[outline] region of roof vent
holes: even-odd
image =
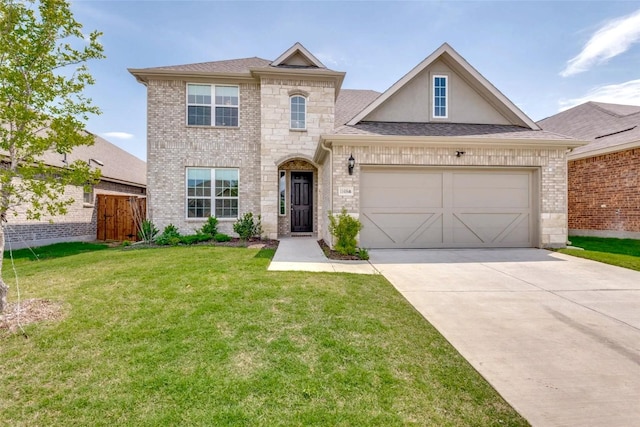
[[[636,125],[637,126],[632,126],[632,127],[617,131],[606,134],[600,135],[601,136],[597,136],[593,139],[598,139],[614,135],[629,131],[634,129],[638,126]]]

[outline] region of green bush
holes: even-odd
[[[201,233],[207,235],[211,236],[215,236],[217,233],[217,228],[218,222],[217,218],[213,216],[209,216],[206,223],[204,224],[200,230]]]
[[[261,218],[259,214],[255,220],[252,212],[248,212],[233,225],[233,230],[239,235],[240,239],[245,241],[255,236],[259,237],[262,233]]]
[[[227,242],[231,240],[231,237],[227,235],[222,233],[219,233],[214,236],[214,240],[217,242]]]
[[[360,259],[363,260],[368,260],[369,258],[369,254],[367,249],[363,248],[358,248],[357,250],[357,254]]]
[[[208,241],[212,239],[213,238],[210,234],[197,233],[197,234],[181,236],[180,238],[180,242],[187,245],[191,245],[196,243]]]
[[[362,224],[358,219],[354,218],[348,214],[345,208],[343,208],[340,214],[334,216],[330,210],[329,215],[329,231],[337,240],[335,246],[335,250],[344,255],[352,255],[356,254],[356,250],[357,242],[356,237],[358,233],[362,228]]]
[[[174,246],[178,245],[181,241],[181,236],[177,228],[172,224],[168,224],[164,229],[162,234],[155,239],[155,243],[159,245],[169,245]]]
[[[144,220],[141,224],[138,233],[138,237],[143,241],[148,244],[150,244],[159,231],[155,226],[152,221],[148,220]]]

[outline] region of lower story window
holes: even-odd
[[[218,218],[230,218],[234,219],[238,218],[238,213],[239,199],[238,195],[239,173],[238,169],[214,168],[187,168],[187,218],[205,218],[210,216],[214,216]]]

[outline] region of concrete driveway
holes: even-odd
[[[433,324],[512,406],[534,426],[640,426],[640,272],[633,271],[538,249],[498,249],[494,250],[370,250],[371,262],[429,322]]]

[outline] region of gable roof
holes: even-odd
[[[126,184],[142,187],[146,187],[146,162],[140,159],[119,147],[94,134],[96,140],[92,146],[77,146],[66,157],[67,165],[77,160],[88,162],[92,159],[103,163],[102,167],[94,162],[90,163],[90,167],[98,167],[101,171],[101,180]],[[49,165],[61,167],[65,166],[64,160],[64,156],[54,151],[48,151],[42,156],[45,163]]]
[[[337,128],[343,125],[356,115],[377,98],[380,94],[379,92],[371,90],[342,89],[339,94],[335,104],[335,111],[334,126]]]
[[[300,43],[296,41],[296,43],[274,60],[270,65],[275,67],[280,66],[301,66],[298,64],[293,63],[301,61],[308,67],[313,67],[326,69],[327,67],[323,64]],[[292,61],[295,57],[298,61]]]
[[[640,106],[625,105],[596,102],[587,102],[539,121],[538,124],[545,130],[566,134],[579,139],[591,141],[588,145],[574,149],[569,155],[570,159],[584,158],[632,148],[640,147]]]
[[[539,130],[538,125],[525,114],[476,70],[448,44],[444,43],[430,55],[389,88],[373,102],[351,119],[347,124],[354,125],[361,121],[380,106],[421,72],[436,61],[442,59],[457,73],[463,77],[476,91],[499,111],[514,125],[526,127],[533,130]]]

